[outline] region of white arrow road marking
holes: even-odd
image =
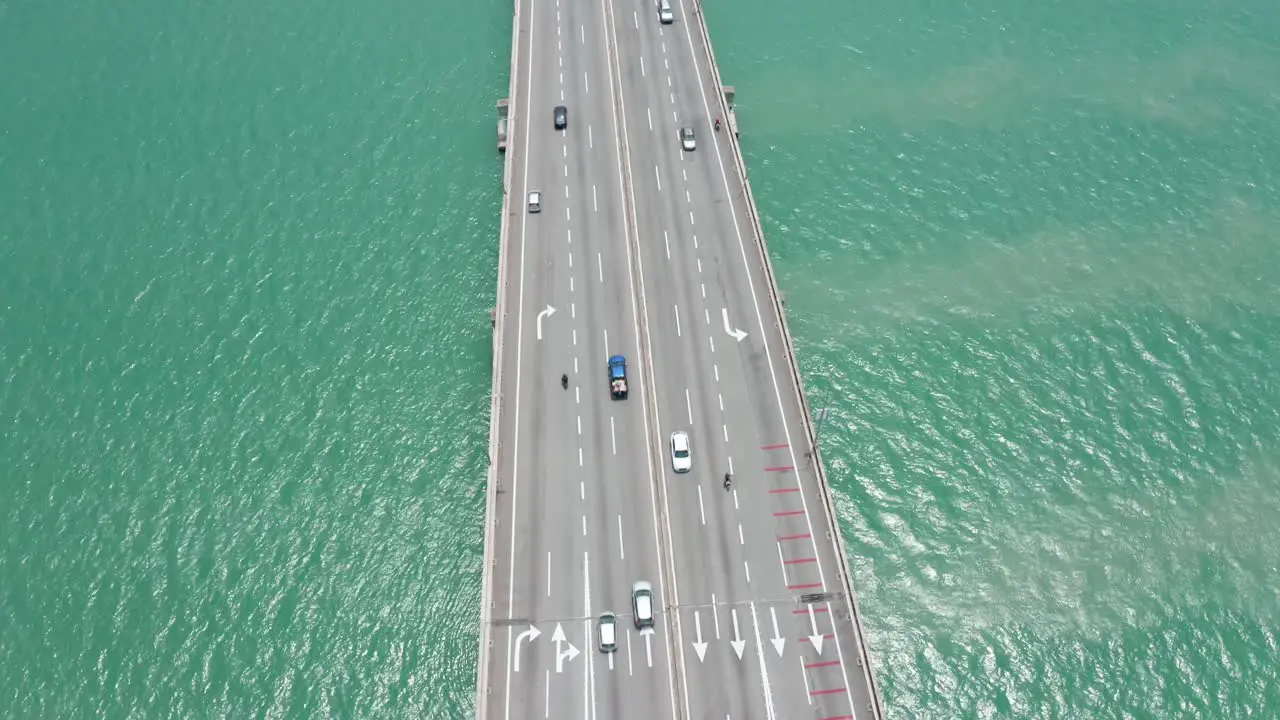
[[[818,654],[822,655],[822,646],[824,638],[818,631],[816,623],[816,618],[813,604],[809,604],[809,614],[811,622],[811,630],[812,634],[809,637],[813,646]]]
[[[647,662],[649,667],[653,668],[653,663],[651,641],[652,633],[650,632],[644,634],[645,638]]]
[[[734,650],[740,660],[742,659],[745,646],[745,641],[741,639],[737,612],[735,607],[731,611],[734,639],[730,643]]]
[[[535,627],[531,624],[528,630],[519,634],[515,639],[514,656],[514,663],[513,672],[519,672],[519,652],[521,641],[527,639],[531,641],[537,638],[542,633]]]
[[[696,642],[693,643],[693,647],[700,661],[704,661],[705,654],[707,647],[707,643],[703,641],[700,617],[700,615],[696,609],[695,614]]]
[[[579,653],[576,647],[571,643],[566,640],[566,636],[560,623],[558,623],[552,639],[557,644],[556,673],[558,674],[563,672],[563,664],[566,657],[570,660],[575,658]],[[563,645],[568,645],[568,650],[562,651],[561,649]]]
[[[740,342],[749,334],[747,332],[732,328],[729,320],[727,308],[722,309],[722,314],[725,332]]]
[[[776,614],[776,608],[772,607],[770,609],[771,612],[772,624],[774,631],[774,636],[771,640],[780,658],[783,654],[783,650],[785,641],[781,636],[779,630],[778,622]]]
[[[554,313],[555,309],[548,304],[544,310],[537,315],[537,339],[541,340],[543,335],[542,330],[542,321],[544,317],[548,317]],[[727,313],[726,315],[726,324],[727,322]]]

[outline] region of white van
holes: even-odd
[[[541,197],[541,193],[537,191],[533,191],[528,194],[528,213],[539,213],[541,209],[540,201]]]
[[[669,24],[673,23],[674,17],[671,5],[669,0],[658,0],[658,14],[661,24]]]

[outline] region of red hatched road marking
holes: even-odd
[[[784,564],[790,565],[793,564],[812,563],[816,562],[816,558],[801,558],[797,559],[785,560]]]
[[[812,583],[800,584],[788,585],[787,588],[791,590],[804,589],[818,588],[822,588],[823,584],[820,582],[816,583]]]
[[[778,466],[776,467],[766,467],[765,470],[767,472],[785,472],[795,470],[794,466]]]
[[[797,492],[801,491],[799,487],[789,487],[787,488],[782,488],[772,489],[768,491],[771,494],[776,494]]]
[[[794,535],[779,536],[778,540],[781,541],[800,540],[811,539],[812,536],[809,534],[798,534]]]
[[[820,720],[855,720],[855,715],[842,715],[840,716],[831,716],[818,719]]]
[[[822,637],[825,639],[830,639],[835,636],[832,634],[824,634]],[[804,642],[810,642],[808,636],[799,638],[799,641]]]
[[[806,615],[810,613],[810,609],[797,609],[793,610],[793,614],[801,614]],[[818,613],[828,612],[828,609],[824,607],[824,608],[813,607],[811,612]]]
[[[765,445],[760,448],[763,450],[775,450],[788,448],[790,446],[786,443],[781,443],[779,444],[775,444]]]
[[[847,688],[841,687],[837,688],[811,691],[810,695],[814,696],[834,694],[847,692]]]
[[[793,511],[784,511],[774,512],[773,515],[775,517],[779,517],[801,515],[805,514],[805,510],[795,510]]]
[[[841,661],[835,660],[830,661],[823,661],[803,664],[805,669],[810,669],[833,666],[839,665]]]

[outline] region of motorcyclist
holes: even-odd
[[[721,121],[719,117],[716,117],[714,121],[714,127],[715,131],[719,132],[721,125]]]
[[[732,480],[731,479],[731,473],[726,472],[724,476],[724,486],[726,490],[730,489]]]
[[[567,389],[568,383],[568,378],[567,374],[562,374],[561,380],[561,384],[563,388]]]

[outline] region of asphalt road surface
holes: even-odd
[[[827,536],[818,483],[805,453],[802,410],[787,374],[785,348],[731,158],[727,130],[714,131],[715,89],[691,2],[674,2],[675,23],[660,25],[656,0],[522,0],[517,48],[520,74],[511,111],[508,279],[497,472],[503,490],[497,497],[488,718],[870,718],[870,695],[838,573],[837,549]],[[632,584],[650,581],[658,609],[656,626],[643,634],[632,625]],[[683,475],[672,472],[667,438],[679,429],[692,437],[693,470]],[[606,362],[613,353],[628,357],[629,399],[610,398]],[[606,610],[618,614],[619,645],[613,654],[599,651],[596,618]],[[553,107],[568,107],[568,127],[553,128]],[[696,150],[681,149],[681,127],[694,129]],[[526,211],[530,191],[542,192],[541,213]]]

